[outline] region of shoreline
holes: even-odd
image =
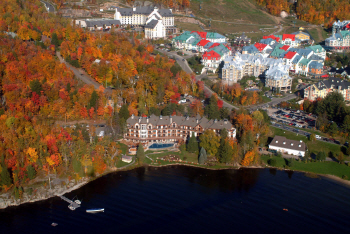
[[[143,166],[138,165],[136,166],[132,163],[130,166],[134,165],[134,166],[129,169],[126,167],[118,169],[119,168],[114,168],[111,170],[94,178],[87,179],[83,179],[83,181],[59,193],[53,193],[46,197],[31,199],[23,201],[18,202],[14,201],[10,202],[4,206],[0,207],[0,210],[3,210],[9,207],[13,207],[28,203],[33,203],[39,201],[43,201],[57,196],[61,196],[67,193],[74,191],[103,176],[119,171],[126,171],[141,167]],[[309,172],[305,171],[293,170],[275,167],[263,166],[250,166],[246,167],[246,166],[233,167],[233,166],[226,168],[215,168],[205,167],[197,165],[186,164],[176,163],[164,165],[146,165],[144,166],[156,168],[172,166],[181,166],[192,167],[210,170],[224,170],[255,169],[275,169],[283,171],[289,171],[305,173],[311,173]],[[340,185],[350,188],[350,180],[345,180],[341,178],[334,175],[312,173],[322,178],[330,180],[339,184]]]

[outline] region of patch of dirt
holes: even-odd
[[[195,24],[199,25],[198,24],[204,27],[205,25],[201,22],[200,21],[193,18],[185,17],[176,17],[176,20],[180,22],[191,23]]]

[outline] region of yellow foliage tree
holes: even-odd
[[[29,162],[33,163],[37,163],[36,162],[38,158],[38,155],[35,148],[33,148],[29,147],[26,152],[29,156],[28,161],[29,159]]]

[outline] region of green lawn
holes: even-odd
[[[124,162],[121,160],[120,159],[117,163],[116,167],[118,168],[128,165],[129,163]]]
[[[321,174],[326,174],[333,175],[337,176],[341,178],[344,176],[347,176],[347,178],[350,178],[350,167],[344,164],[340,164],[336,162],[307,162],[307,163],[300,161],[294,161],[294,165],[289,169],[294,170],[296,170],[314,173]],[[268,159],[273,158],[275,158],[277,163],[276,167],[282,168],[286,166],[285,159],[280,157],[274,157],[276,156],[270,157],[271,156],[262,155],[261,158],[263,162],[267,163]]]
[[[127,154],[128,152],[128,146],[122,143],[118,142],[117,144],[119,145],[122,152],[122,154]]]

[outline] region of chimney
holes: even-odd
[[[132,114],[131,119],[134,119],[135,115],[134,117],[134,114]]]
[[[143,117],[139,117],[139,124],[141,122],[142,118]]]
[[[170,125],[172,122],[172,116],[170,114]]]
[[[277,143],[278,143],[277,139],[276,142]]]
[[[147,123],[149,123],[149,117],[146,117]]]
[[[293,143],[291,143],[291,146],[293,146]]]
[[[216,120],[215,118],[214,123],[217,123],[217,119]]]
[[[133,11],[136,11],[136,7],[133,7]]]
[[[283,142],[283,144],[286,144],[286,142]]]
[[[200,122],[198,121],[200,120],[196,119],[196,123]]]
[[[162,119],[162,115],[160,115],[159,119]]]
[[[226,119],[224,119],[224,124],[227,124],[228,122],[228,120]]]
[[[171,11],[172,13],[172,9],[168,9]]]

